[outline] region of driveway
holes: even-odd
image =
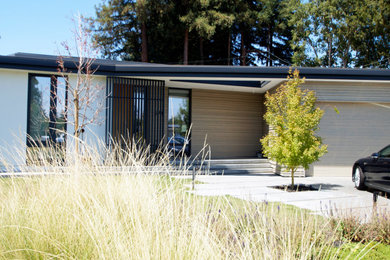
[[[318,188],[318,191],[289,192],[272,188],[270,186],[290,184],[291,179],[286,177],[282,177],[275,175],[232,175],[228,176],[215,175],[211,176],[198,176],[195,178],[203,184],[196,184],[194,193],[201,195],[228,195],[247,200],[259,202],[263,201],[280,202],[311,210],[315,213],[327,216],[331,215],[352,214],[357,214],[364,218],[371,216],[373,208],[373,193],[368,191],[360,191],[355,189],[350,177],[317,177],[295,178],[295,184],[310,184]],[[390,211],[390,199],[379,196],[376,207],[377,211]]]

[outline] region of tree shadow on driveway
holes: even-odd
[[[337,184],[323,183],[315,183],[313,184],[309,184],[313,187],[320,191],[321,190],[336,190],[344,186],[342,185]]]

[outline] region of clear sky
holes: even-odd
[[[71,20],[73,16],[79,13],[84,16],[90,17],[95,15],[95,6],[103,2],[102,0],[0,0],[0,55],[6,55],[18,52],[22,52],[57,55],[59,49],[61,52],[61,42],[72,40],[72,31],[73,24]]]

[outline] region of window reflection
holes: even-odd
[[[29,107],[28,130],[29,140],[36,144],[41,144],[46,145],[49,141],[57,143],[61,143],[65,142],[67,96],[66,87],[66,83],[65,79],[61,77],[43,76],[31,76],[30,79]]]
[[[60,77],[57,78],[56,93],[55,92],[56,100],[56,104],[55,109],[56,113],[55,122],[55,128],[56,134],[55,132],[56,143],[63,143],[65,140],[66,122],[66,112],[67,105],[66,103],[67,99],[66,82],[64,78]]]
[[[50,77],[31,77],[30,100],[30,104],[29,113],[30,111],[29,120],[29,134],[31,138],[35,141],[44,141],[49,138],[49,127],[50,117],[49,113],[50,109],[50,87],[51,81]]]
[[[190,91],[181,89],[169,89],[169,99],[168,122],[168,143],[169,147],[173,153],[177,153],[182,152],[189,156],[190,154],[189,130],[191,122],[190,113]]]

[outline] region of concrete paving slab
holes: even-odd
[[[317,177],[295,178],[295,184],[309,184],[320,189],[316,191],[289,192],[272,188],[269,186],[284,185],[290,184],[291,179],[286,177],[276,176],[264,176],[258,175],[254,176],[250,175],[208,176],[198,176],[195,178],[203,184],[196,184],[194,194],[209,196],[218,195],[230,195],[239,198],[258,202],[265,201],[280,202],[292,205],[313,211],[313,213],[324,215],[324,216],[353,214],[365,219],[373,214],[373,193],[369,191],[360,191],[355,189],[352,181],[350,177]],[[383,197],[379,197],[376,205],[375,212],[382,211],[386,211],[390,212],[390,199]]]

